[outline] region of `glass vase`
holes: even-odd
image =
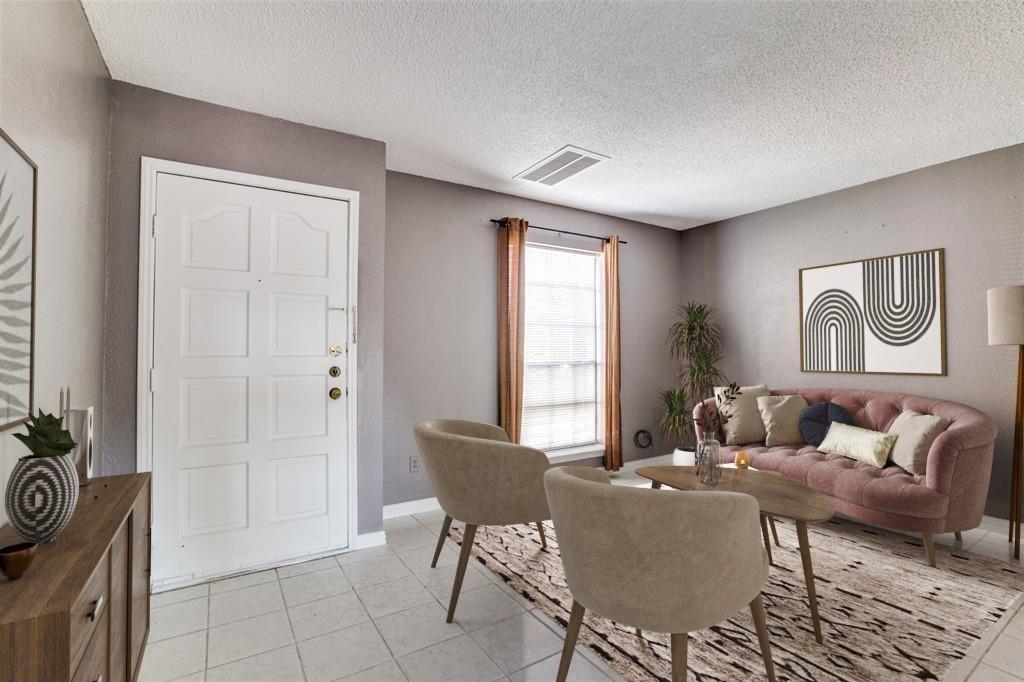
[[[721,464],[720,443],[714,439],[705,439],[699,444],[698,453],[698,474],[702,482],[709,485],[714,485],[718,483],[721,477]]]

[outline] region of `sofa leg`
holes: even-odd
[[[936,557],[933,537],[931,533],[926,533],[922,534],[923,542],[925,548],[929,566],[936,567]]]

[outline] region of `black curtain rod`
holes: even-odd
[[[604,242],[609,242],[608,238],[599,236],[591,235],[575,232],[543,227],[541,226],[530,224],[528,229],[535,229],[586,238],[598,239]],[[503,225],[505,221],[498,219],[490,219],[490,222],[499,225]],[[619,244],[624,245],[629,243],[620,239]]]

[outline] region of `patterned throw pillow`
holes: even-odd
[[[727,407],[721,408],[723,414],[728,418],[722,428],[727,445],[742,445],[764,443],[766,434],[765,429],[757,404],[757,397],[769,396],[770,392],[766,385],[748,387],[740,387],[740,393]],[[716,399],[721,406],[722,396],[728,387],[715,387],[714,391]]]
[[[838,422],[849,425],[854,425],[853,417],[843,408],[835,403],[825,402],[819,402],[811,405],[805,409],[800,418],[800,431],[805,441],[811,445],[818,447],[824,439],[832,422]]]
[[[819,452],[845,456],[869,464],[878,468],[883,468],[886,464],[893,445],[898,437],[894,434],[883,433],[835,422],[831,424],[824,440],[818,447]]]

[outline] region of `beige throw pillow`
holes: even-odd
[[[721,396],[729,387],[715,387],[714,391],[719,407],[728,418],[722,429],[727,445],[741,445],[759,443],[764,443],[766,434],[765,429],[756,401],[758,397],[770,396],[770,392],[766,385],[760,385],[751,387],[741,387],[739,395],[727,406],[721,407]]]
[[[832,422],[824,440],[818,447],[819,452],[841,455],[881,468],[885,466],[890,452],[897,438],[896,434],[888,434],[848,425],[837,422]]]
[[[926,470],[928,453],[933,442],[951,423],[948,419],[933,415],[922,414],[910,409],[901,413],[888,429],[888,433],[898,436],[891,453],[891,461],[909,473],[922,476]]]
[[[803,410],[807,408],[807,401],[800,395],[781,395],[777,396],[758,397],[756,401],[766,432],[766,438],[765,443],[767,447],[801,444],[806,443],[799,428],[800,418]]]

